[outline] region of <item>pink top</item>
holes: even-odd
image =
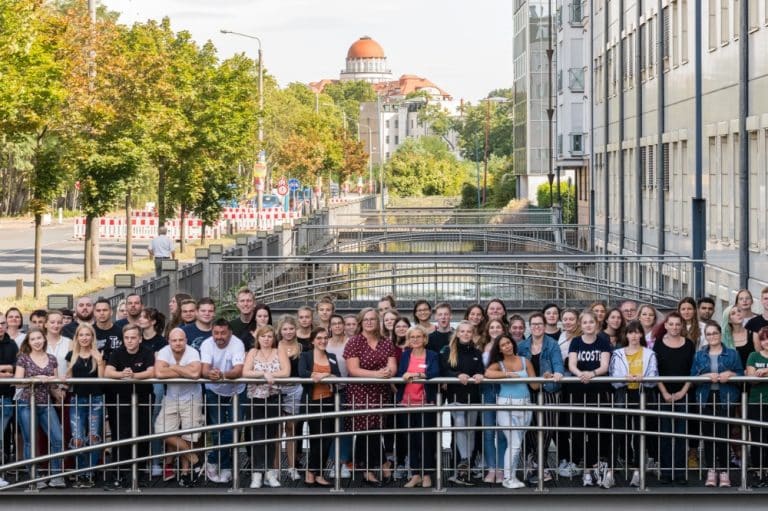
[[[407,406],[420,406],[425,404],[426,398],[424,387],[424,384],[418,383],[407,383],[405,386],[402,399],[400,404]],[[426,354],[421,357],[415,357],[411,356],[407,370],[408,373],[426,373]]]

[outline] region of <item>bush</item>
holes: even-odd
[[[562,211],[563,223],[575,223],[577,218],[576,213],[576,207],[575,186],[569,186],[568,182],[561,181],[560,186],[560,191],[562,203]],[[549,183],[543,183],[537,189],[537,203],[539,207],[547,208],[551,207],[550,198],[550,187]],[[553,199],[557,201],[557,193],[555,188],[553,191]]]

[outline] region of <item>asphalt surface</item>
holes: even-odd
[[[16,278],[24,279],[25,292],[31,292],[33,287],[34,265],[34,224],[30,221],[13,221],[1,220],[0,225],[0,297],[15,296]],[[65,219],[62,225],[55,224],[43,227],[42,252],[42,283],[59,283],[82,275],[83,267],[84,241],[73,239],[73,219]],[[103,268],[124,263],[125,258],[124,242],[109,242],[102,240],[100,244],[100,263]],[[133,249],[134,257],[146,257],[148,240],[136,240]]]

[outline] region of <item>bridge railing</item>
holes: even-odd
[[[71,379],[66,382],[95,384],[117,391],[105,396],[94,395],[80,403],[20,402],[0,409],[17,435],[7,436],[15,446],[0,467],[0,475],[12,483],[0,491],[38,491],[50,483],[55,487],[95,477],[123,482],[112,489],[135,490],[152,477],[151,461],[165,462],[163,478],[174,488],[182,474],[202,469],[184,483],[224,487],[236,491],[248,486],[256,473],[294,486],[301,462],[317,476],[327,476],[336,492],[360,483],[364,476],[387,479],[391,472],[400,487],[411,476],[429,477],[435,492],[449,487],[482,485],[482,478],[506,469],[507,479],[514,473],[540,492],[552,481],[566,486],[573,477],[581,483],[584,469],[594,475],[593,484],[634,485],[640,490],[671,480],[702,484],[709,470],[728,474],[734,485],[746,490],[752,483],[747,472],[764,474],[768,460],[768,403],[750,403],[748,385],[762,383],[763,377],[735,377],[728,381],[742,389],[737,401],[699,403],[687,398],[672,405],[657,397],[655,383],[690,382],[695,386],[712,382],[703,377],[646,378],[629,399],[618,390],[594,392],[585,400],[584,391],[597,385],[627,383],[623,378],[599,377],[586,384],[573,377],[562,378],[563,391],[531,393],[531,400],[504,401],[485,398],[471,403],[456,402],[444,386],[459,383],[454,377],[412,381],[434,386],[434,401],[409,407],[393,401],[390,385],[403,385],[403,379],[339,378],[325,380],[333,385],[333,397],[308,402],[305,395],[298,406],[279,393],[275,399],[248,399],[246,390],[228,397],[208,392],[203,397],[181,402],[165,397],[154,403],[138,385],[218,383],[201,380],[145,380]],[[61,424],[68,420],[76,428],[75,410],[88,417],[93,437],[73,441]],[[490,384],[508,383],[553,384],[552,378],[511,378],[482,382],[482,391],[487,397]],[[349,385],[375,385],[379,397],[356,401]],[[700,463],[694,468],[669,455],[674,451],[688,454],[688,446],[696,451]],[[198,407],[199,418],[187,422],[170,412],[182,407]],[[313,383],[311,379],[284,378],[269,384],[281,386]],[[0,380],[0,384],[45,385],[37,379]],[[227,383],[266,384],[263,379],[241,379]],[[130,394],[122,393],[117,386],[131,386]],[[25,449],[16,443],[21,435]]]
[[[315,226],[302,224],[300,228],[306,233],[298,238],[302,241],[297,246],[296,254],[323,253],[368,253],[372,252],[393,253],[562,253],[583,253],[592,229],[590,225],[562,224],[531,224],[487,223],[474,225],[460,224],[414,224],[389,223],[382,225],[349,225]]]
[[[478,302],[499,297],[511,308],[531,310],[552,302],[565,306],[583,306],[597,300],[614,303],[622,299],[631,299],[665,308],[674,307],[681,296],[699,296],[693,286],[693,259],[672,256],[645,256],[521,254],[333,254],[301,257],[265,258],[247,258],[229,257],[220,263],[220,291],[224,292],[245,281],[264,303],[274,304],[310,302],[328,294],[336,298],[338,304],[367,304],[389,294],[403,300],[427,299],[431,302]]]

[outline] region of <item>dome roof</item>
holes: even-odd
[[[347,54],[347,59],[366,58],[386,58],[382,47],[375,41],[368,36],[363,36],[351,45]]]

